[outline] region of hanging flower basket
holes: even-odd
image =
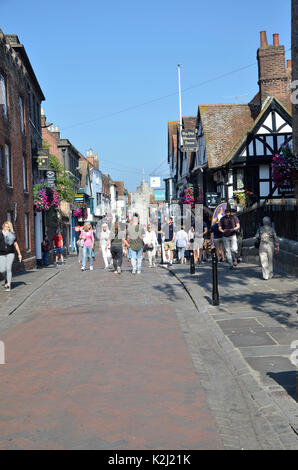
[[[81,218],[84,219],[85,217],[85,209],[82,207],[77,207],[73,209],[73,216],[78,218],[81,219]]]
[[[193,207],[195,202],[194,197],[194,193],[193,186],[194,185],[190,184],[184,189],[184,195],[182,196],[183,202],[183,204],[191,205]]]
[[[281,188],[285,186],[290,186],[294,188],[297,184],[298,180],[298,155],[293,153],[289,147],[282,147],[281,152],[273,157],[272,166],[272,178],[274,183],[276,187]]]
[[[35,212],[47,211],[51,209],[51,208],[58,209],[60,204],[60,200],[58,192],[56,189],[49,188],[45,182],[37,183],[33,188],[33,204]]]

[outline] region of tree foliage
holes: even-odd
[[[58,158],[51,154],[49,156],[49,167],[56,172],[56,188],[58,192],[60,200],[70,203],[74,201],[75,196],[74,183],[68,175],[59,161]],[[49,150],[49,144],[45,141],[43,141],[43,148]]]

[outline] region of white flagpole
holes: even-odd
[[[179,94],[179,103],[180,121],[180,147],[183,146],[182,131],[182,111],[181,94],[181,86],[180,69],[180,64],[178,64],[178,76]]]

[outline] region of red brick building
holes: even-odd
[[[31,122],[32,105],[30,91],[36,93],[38,97],[34,104],[34,113],[37,117],[40,110],[40,102],[44,97],[41,91],[23,45],[19,41],[16,35],[5,35],[0,29],[0,226],[7,219],[13,223],[23,258],[25,268],[30,268],[36,264],[34,219],[32,191],[32,147]],[[40,136],[41,143],[41,131]]]

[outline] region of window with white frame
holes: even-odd
[[[27,252],[30,248],[29,239],[29,215],[27,214],[25,214],[24,219],[25,238],[25,246]]]
[[[4,77],[0,74],[0,107],[2,107],[4,117],[5,116],[7,116],[7,103],[6,90],[6,86]]]
[[[11,165],[10,150],[8,145],[6,143],[5,146],[5,165],[6,183],[9,187],[10,186],[12,185],[11,174]]]

